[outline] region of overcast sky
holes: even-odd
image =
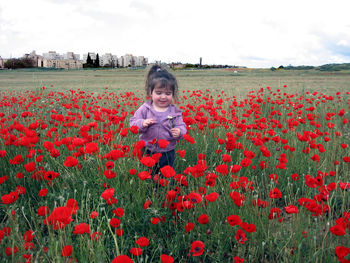
[[[109,53],[119,56],[130,53],[136,56],[146,56],[150,62],[157,60],[168,62],[198,63],[201,56],[203,64],[223,64],[253,67],[267,67],[285,65],[316,65],[350,62],[350,0],[294,0],[290,1],[282,0],[163,0],[0,0],[0,54],[1,58],[18,57],[35,50],[38,55],[52,50],[62,54],[70,51],[82,55],[88,52],[95,52],[100,54]]]

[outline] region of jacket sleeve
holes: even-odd
[[[130,126],[137,126],[139,128],[139,132],[141,133],[145,132],[147,128],[143,127],[143,123],[145,119],[144,116],[146,116],[146,107],[142,106],[134,113],[134,116],[130,118],[129,123]]]

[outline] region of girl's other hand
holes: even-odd
[[[145,119],[143,122],[142,126],[144,127],[148,127],[150,125],[155,123],[155,120],[153,119]]]
[[[170,131],[173,137],[175,138],[179,137],[181,132],[179,128],[174,128],[170,129]]]

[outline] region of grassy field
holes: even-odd
[[[268,69],[243,69],[236,72],[232,70],[179,70],[174,72],[179,82],[180,90],[195,90],[200,89],[223,90],[238,97],[243,96],[250,91],[269,86],[272,88],[277,89],[285,85],[297,92],[304,89],[312,90],[323,92],[338,90],[350,90],[350,72],[323,72],[311,70],[307,71],[288,71],[282,70],[273,72]],[[143,89],[146,73],[145,69],[132,70],[124,69],[118,69],[114,70],[74,70],[70,71],[62,70],[24,70],[0,71],[0,90],[32,90],[44,87],[51,88],[56,91],[63,91],[71,89],[81,89],[85,91],[102,91],[106,87],[115,92],[123,92],[133,90]]]
[[[154,176],[149,169],[157,162],[155,155],[151,157],[142,156],[142,149],[146,142],[139,141],[139,127],[129,125],[129,119],[144,101],[143,88],[146,70],[83,70],[79,71],[45,70],[0,71],[0,262],[87,262],[190,263],[225,262],[298,263],[349,262],[350,258],[350,132],[350,72],[289,71],[251,70],[191,70],[175,71],[181,90],[177,106],[182,110],[187,132],[176,146],[176,160],[174,168],[167,167]],[[151,142],[160,144],[162,138]]]

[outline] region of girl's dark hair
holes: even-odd
[[[177,81],[174,75],[170,73],[163,67],[159,65],[153,65],[149,70],[146,79],[145,89],[146,93],[147,96],[151,96],[151,94],[153,91],[156,85],[158,84],[163,88],[169,88],[172,90],[174,98],[177,99],[178,95],[178,86]]]

